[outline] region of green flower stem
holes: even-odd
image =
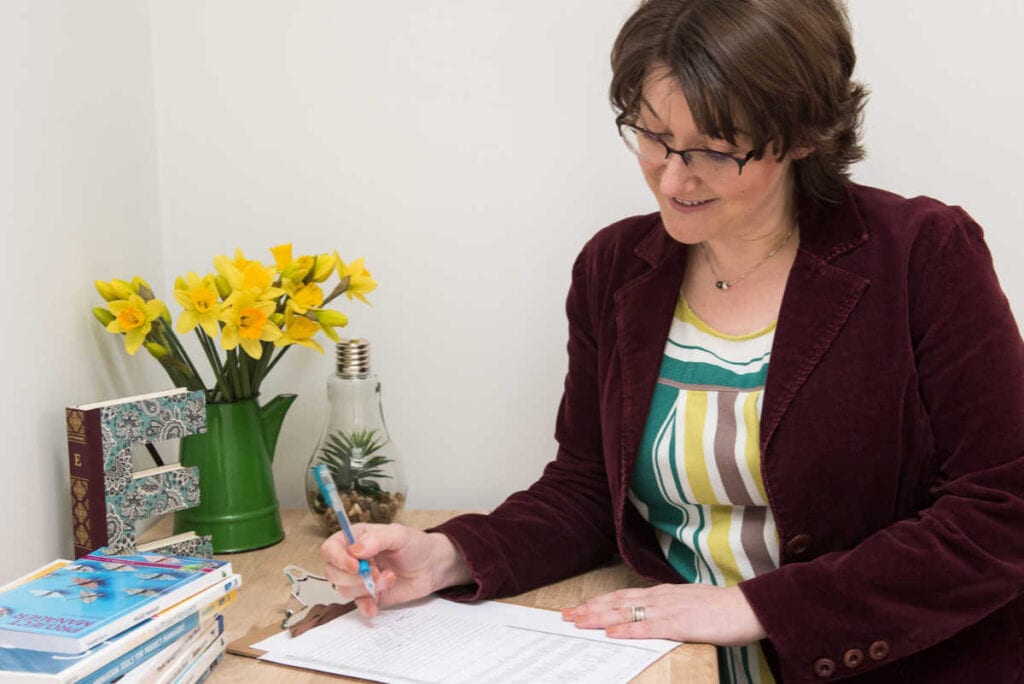
[[[272,366],[271,361],[274,356],[275,346],[270,342],[263,342],[263,353],[253,372],[253,386],[258,391],[263,381],[267,377],[269,370]],[[281,352],[277,352],[279,357]],[[282,350],[288,348],[284,347]]]
[[[166,338],[175,356],[187,365],[194,382],[190,382],[187,386],[189,390],[205,389],[199,372],[181,343],[172,327],[167,324],[161,327],[166,333]]]
[[[166,349],[170,358],[158,360],[176,387],[184,387],[190,390],[203,389],[202,380],[172,331],[166,324],[156,325],[147,339],[158,344]]]
[[[230,388],[232,395],[241,390],[237,375],[237,349],[227,351],[225,362],[225,389]],[[234,398],[229,397],[229,401]]]
[[[251,360],[247,353],[240,346],[236,351],[237,364],[236,368],[239,391],[240,396],[248,397],[253,395],[251,394],[250,370]]]
[[[261,354],[260,358],[252,361],[249,365],[248,371],[249,381],[251,385],[258,394],[263,377],[261,373],[264,367],[271,348],[271,343],[263,341],[261,344]]]
[[[232,388],[225,374],[225,370],[215,349],[213,340],[200,328],[196,327],[195,329],[202,348],[211,366],[214,370],[217,382],[211,393],[213,401],[219,399],[218,392],[222,395],[224,400],[229,402],[234,400]]]
[[[193,389],[188,381],[181,372],[181,371],[167,365],[161,364],[164,369],[170,378],[175,387],[185,387],[190,390]]]
[[[254,396],[251,380],[251,371],[250,367],[254,360],[243,350],[238,352],[239,361],[240,361],[238,369],[239,380],[241,384],[241,394],[245,397],[250,397]]]
[[[252,395],[248,380],[244,367],[244,360],[239,358],[239,354],[246,354],[237,348],[228,351],[225,366],[227,370],[228,379],[234,395],[235,400],[250,398]]]

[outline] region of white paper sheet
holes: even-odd
[[[606,638],[602,630],[582,630],[562,620],[558,612],[495,602],[460,604],[431,597],[413,604],[385,611],[370,621],[354,611],[292,639],[286,631],[253,645],[268,652],[260,659],[321,671],[395,684],[462,683],[558,683],[615,684],[628,681],[680,643],[666,640],[618,640]]]

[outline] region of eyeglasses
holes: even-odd
[[[716,179],[727,180],[741,174],[745,165],[754,158],[755,151],[751,150],[743,158],[705,148],[694,148],[682,150],[671,149],[657,134],[638,126],[620,121],[617,124],[619,133],[628,149],[644,161],[654,164],[665,163],[672,154],[679,155],[690,170],[705,179]]]

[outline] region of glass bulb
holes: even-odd
[[[392,523],[405,505],[407,488],[401,455],[389,435],[384,418],[380,382],[370,371],[369,342],[364,339],[343,339],[336,346],[336,371],[327,380],[328,414],[325,428],[306,468],[305,485],[308,506],[322,527],[329,533],[338,531],[339,525],[333,511],[323,498],[312,474],[312,468],[322,463],[327,465],[337,487],[350,522]]]

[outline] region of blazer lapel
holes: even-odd
[[[637,447],[641,438],[677,302],[684,270],[685,246],[672,240],[659,220],[647,238],[636,247],[635,254],[649,263],[652,268],[627,282],[614,295],[619,357],[621,368],[622,414],[620,478],[616,504],[622,507],[635,464]]]
[[[801,244],[788,279],[772,351],[761,416],[761,443],[762,455],[792,401],[832,343],[869,284],[865,278],[832,265],[831,261],[867,240],[867,229],[849,193],[839,205],[827,208],[802,197],[799,208]],[[648,235],[637,247],[634,254],[651,266],[624,284],[614,295],[622,396],[621,437],[621,465],[615,502],[620,516],[636,456],[678,298],[684,272],[686,246],[671,239],[659,220]]]
[[[823,207],[804,200],[800,208],[801,244],[789,276],[779,316],[766,382],[761,419],[761,449],[763,458],[771,439],[792,401],[831,345],[870,283],[867,279],[831,264],[833,260],[867,240],[866,227],[851,197],[849,193],[838,207]]]

